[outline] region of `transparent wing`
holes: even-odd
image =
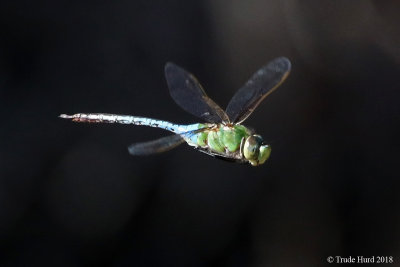
[[[206,149],[199,147],[198,147],[194,149],[196,149],[201,152],[211,156],[215,158],[230,162],[241,163],[248,163],[248,161],[246,159],[233,157],[231,156],[218,153],[214,152],[207,148]]]
[[[186,141],[179,135],[177,134],[174,135],[167,136],[156,140],[145,142],[132,144],[128,148],[129,153],[136,156],[141,155],[147,155],[164,152],[168,151],[180,145]]]
[[[247,119],[260,103],[280,85],[287,77],[291,68],[291,63],[286,57],[280,57],[273,60],[256,72],[248,81],[245,85],[238,90],[229,103],[226,110],[227,115],[232,123],[240,123]]]
[[[164,137],[154,140],[146,142],[136,143],[128,146],[128,150],[131,155],[139,156],[165,152],[170,150],[180,145],[185,142],[185,138],[189,138],[190,136],[203,131],[210,128],[208,127],[203,128],[179,134],[176,134]]]
[[[229,122],[229,119],[227,115],[213,100],[208,97],[200,84],[194,76],[173,63],[170,62],[165,65],[165,74],[170,93],[175,102],[186,111],[208,122],[213,123]]]

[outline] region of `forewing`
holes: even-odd
[[[287,77],[291,68],[291,63],[286,57],[280,57],[273,60],[256,72],[248,81],[245,85],[238,90],[229,103],[226,110],[226,113],[232,123],[240,123],[247,119],[260,103],[280,85]]]
[[[165,74],[170,93],[175,102],[186,111],[208,122],[215,123],[228,122],[229,120],[227,115],[213,100],[208,97],[200,84],[194,76],[173,63],[170,62],[165,65]]]

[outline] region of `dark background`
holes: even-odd
[[[0,100],[1,120],[0,145],[0,266],[325,266],[327,256],[394,256],[394,266],[400,266],[399,126],[400,118],[400,91],[399,66],[400,60],[399,1],[263,1],[259,0],[243,1],[146,1],[2,1],[0,8]],[[264,166],[256,167],[229,163],[211,158],[185,145],[167,153],[145,157],[132,157],[126,152],[129,144],[165,136],[165,131],[151,128],[119,125],[77,124],[57,118],[60,113],[102,112],[152,117],[180,123],[195,123],[198,119],[178,108],[169,95],[163,72],[164,63],[173,61],[195,74],[215,101],[224,107],[236,91],[260,67],[277,56],[287,56],[292,62],[292,73],[282,87],[262,103],[245,124],[255,128],[272,147],[272,156]]]

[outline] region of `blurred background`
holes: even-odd
[[[0,266],[325,266],[327,256],[393,256],[395,262],[390,266],[400,266],[399,138],[400,134],[400,60],[399,1],[300,1],[296,0],[204,1],[60,1],[2,1],[0,5],[0,108],[1,112],[0,153]],[[78,124],[59,119],[60,113],[97,112],[137,115],[190,124],[199,120],[178,107],[169,95],[163,71],[165,62],[172,61],[196,75],[212,98],[223,107],[257,69],[277,56],[287,56],[292,62],[292,71],[286,82],[260,105],[245,124],[257,130],[272,147],[272,156],[264,166],[256,167],[224,162],[200,153],[185,145],[167,153],[145,157],[131,157],[126,149],[131,143],[150,140],[169,134],[159,129],[119,125]]]

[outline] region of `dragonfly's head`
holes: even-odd
[[[245,139],[242,148],[241,146],[243,156],[249,161],[251,165],[255,166],[263,164],[269,157],[271,153],[271,147],[268,145],[264,144],[264,142],[261,136],[259,135],[250,135]]]

